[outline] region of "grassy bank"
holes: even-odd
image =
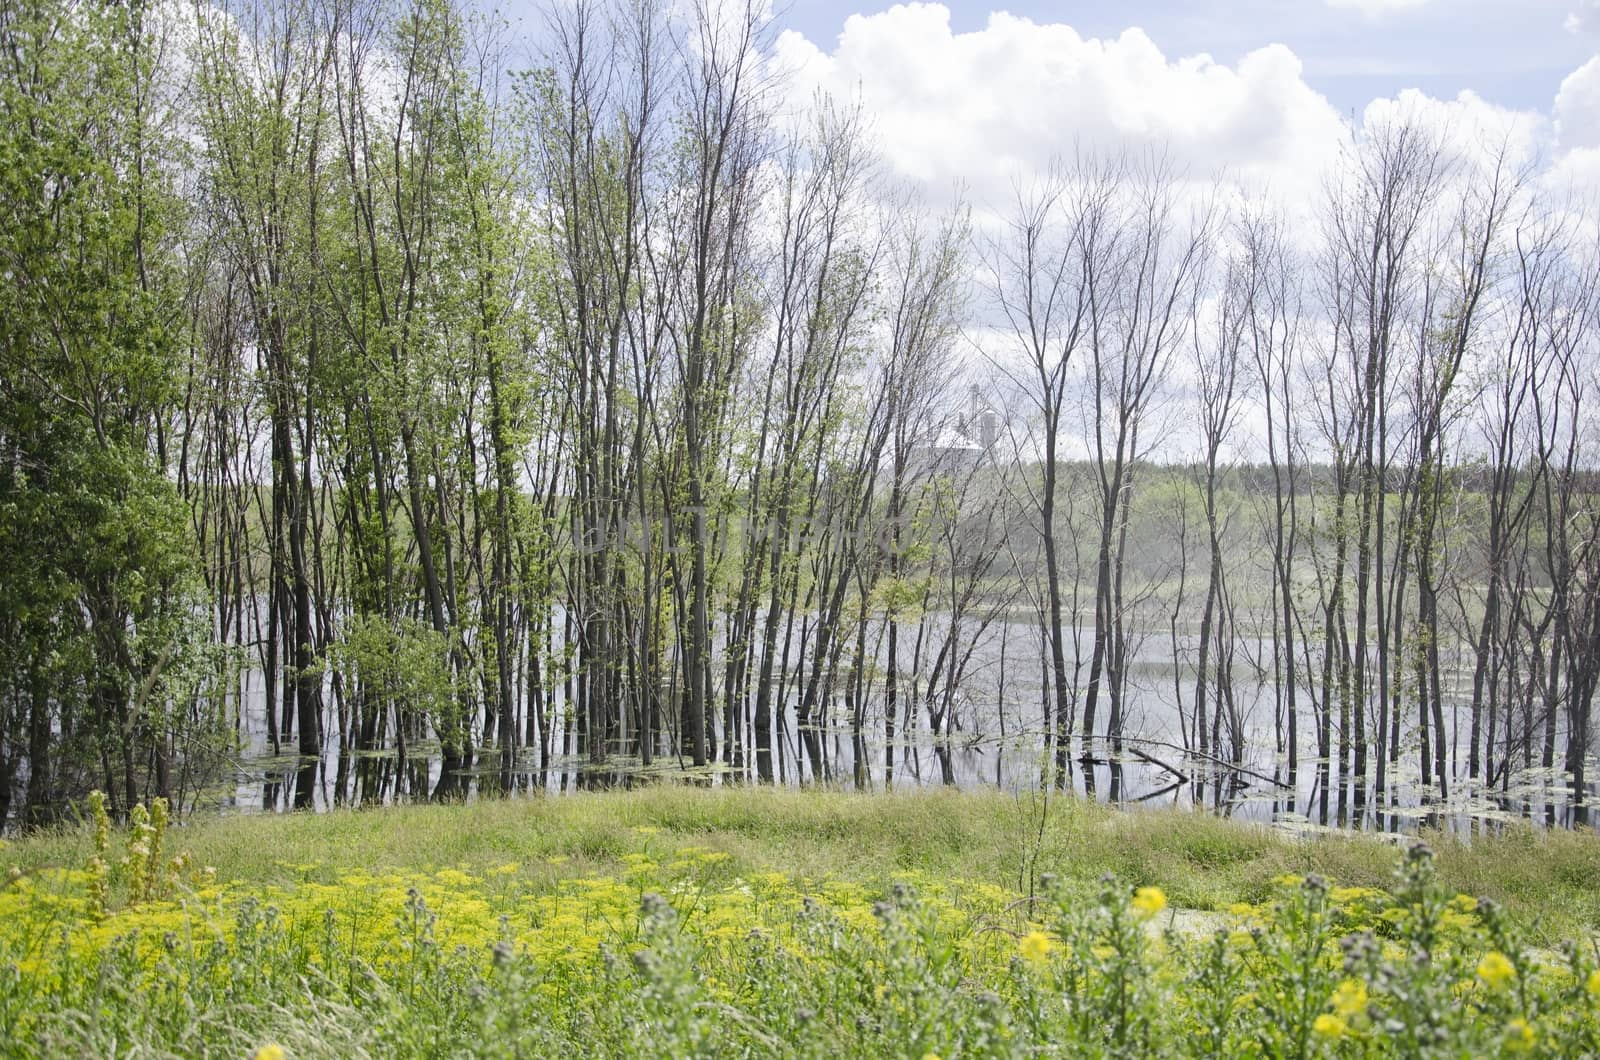
[[[1600,846],[1592,836],[1516,831],[1465,845],[1437,837],[1430,848],[1358,835],[1291,841],[1260,828],[1174,812],[1123,813],[1072,800],[940,792],[898,796],[667,787],[649,791],[309,816],[232,818],[170,828],[160,805],[118,833],[97,806],[88,826],[34,837],[0,848],[0,1056],[449,1057],[634,1056],[1018,1058],[1046,1055],[1480,1056],[1600,1054],[1600,974],[1593,942]]]
[[[696,846],[728,855],[723,870],[730,877],[769,872],[882,887],[907,874],[981,882],[1024,893],[1046,871],[1078,890],[1094,889],[1108,873],[1132,885],[1160,885],[1177,907],[1214,911],[1266,898],[1278,876],[1317,873],[1343,886],[1384,888],[1394,879],[1396,840],[1356,833],[1299,839],[1203,813],[1156,810],[1121,812],[1083,800],[937,791],[882,795],[747,788],[665,786],[645,790],[322,814],[205,819],[171,831],[167,845],[216,870],[217,880],[248,885],[331,882],[347,871],[384,872],[515,865],[535,885],[573,878],[615,875],[649,847]],[[1600,840],[1592,835],[1518,827],[1467,842],[1429,834],[1440,883],[1454,891],[1493,898],[1538,945],[1600,933]],[[0,864],[22,871],[84,865],[94,850],[88,826],[31,837],[0,850]]]

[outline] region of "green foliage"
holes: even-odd
[[[167,190],[165,167],[178,164],[185,152],[164,122],[156,17],[141,3],[106,5],[16,4],[0,22],[0,46],[26,69],[0,79],[0,417],[0,550],[7,558],[0,599],[0,710],[5,742],[30,747],[30,810],[38,821],[56,796],[79,793],[100,777],[126,807],[136,799],[141,765],[156,756],[166,768],[172,736],[209,736],[215,720],[191,711],[189,702],[211,661],[186,507],[161,463],[162,415],[179,388],[183,338],[173,319],[182,306],[177,240],[182,204]]]
[[[425,717],[444,742],[459,737],[463,723],[458,706],[447,638],[416,619],[402,618],[392,624],[376,616],[356,615],[345,623],[342,639],[330,648],[329,661],[358,680],[364,692],[374,704],[395,709],[400,717]]]

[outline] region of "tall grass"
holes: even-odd
[[[909,871],[989,883],[1025,893],[1044,870],[1068,885],[1092,890],[1107,872],[1133,884],[1160,884],[1178,907],[1211,911],[1264,898],[1279,875],[1317,873],[1348,886],[1385,886],[1391,877],[1398,838],[1354,833],[1289,837],[1265,826],[1224,820],[1208,813],[1171,810],[1120,811],[1086,801],[1027,793],[922,791],[869,795],[804,790],[664,785],[634,791],[300,815],[211,818],[174,828],[168,845],[185,850],[227,882],[281,884],[308,877],[326,882],[346,871],[408,870],[518,862],[535,881],[616,873],[641,846],[640,826],[654,828],[672,842],[716,849],[742,874],[773,871],[883,886]],[[1539,945],[1600,932],[1600,839],[1589,833],[1543,831],[1515,823],[1465,842],[1443,834],[1426,834],[1441,882],[1457,891],[1494,898]],[[93,854],[93,829],[88,823],[30,837],[0,851],[0,863],[23,873],[47,866],[82,867]]]
[[[1120,815],[1089,804],[946,795],[898,797],[664,789],[627,795],[212,823],[172,830],[160,804],[115,835],[98,809],[90,828],[29,839],[0,852],[9,864],[0,900],[0,1050],[7,1055],[195,1055],[285,1057],[630,1055],[807,1057],[1575,1055],[1600,1051],[1600,975],[1590,945],[1538,946],[1533,912],[1458,891],[1447,879],[1516,859],[1518,880],[1544,873],[1551,894],[1576,887],[1588,838],[1515,836],[1433,851],[1353,837],[1290,844],[1266,831],[1184,814]],[[1292,861],[1345,870],[1341,878],[1279,870]],[[1177,906],[1233,898],[1208,915]]]

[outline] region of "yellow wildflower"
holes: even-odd
[[[938,1054],[931,1052],[925,1052],[920,1060],[941,1060],[941,1058]]]
[[[282,1046],[275,1043],[270,1043],[260,1046],[253,1055],[253,1060],[286,1060],[286,1053]]]
[[[1332,1014],[1324,1013],[1314,1020],[1312,1028],[1317,1035],[1336,1039],[1344,1036],[1348,1029],[1344,1020]]]
[[[1515,967],[1505,955],[1497,951],[1491,951],[1482,958],[1477,967],[1477,974],[1489,987],[1498,989],[1503,986],[1516,975]]]
[[[1534,1030],[1525,1019],[1519,1017],[1507,1022],[1504,1032],[1504,1044],[1507,1051],[1513,1053],[1523,1053],[1531,1051],[1536,1039]]]
[[[1167,905],[1167,899],[1163,891],[1157,887],[1141,887],[1136,890],[1131,905],[1134,910],[1143,916],[1150,917],[1160,913]]]
[[[1282,874],[1271,881],[1276,885],[1284,887],[1295,887],[1304,882],[1304,877],[1297,874]]]
[[[1459,912],[1466,913],[1471,913],[1476,911],[1478,902],[1475,897],[1462,893],[1455,896],[1451,903]]]
[[[1366,983],[1355,979],[1347,979],[1340,983],[1331,997],[1330,1002],[1336,1014],[1346,1020],[1365,1012],[1369,998]]]
[[[1048,959],[1049,955],[1055,947],[1055,942],[1046,932],[1035,930],[1029,932],[1020,939],[1018,948],[1022,957],[1032,963],[1037,964],[1042,964]]]
[[[1600,969],[1591,972],[1586,981],[1586,990],[1590,997],[1596,1001],[1600,1001]]]

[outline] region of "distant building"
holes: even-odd
[[[969,398],[969,408],[965,418],[959,421],[961,432],[978,444],[984,454],[989,455],[998,441],[1001,422],[998,412],[992,408],[984,398],[978,386],[975,384],[970,387]]]
[[[969,473],[993,457],[993,452],[999,439],[1001,416],[986,402],[977,384],[970,387],[966,408],[944,417],[926,445],[913,450],[910,463],[911,478]]]

